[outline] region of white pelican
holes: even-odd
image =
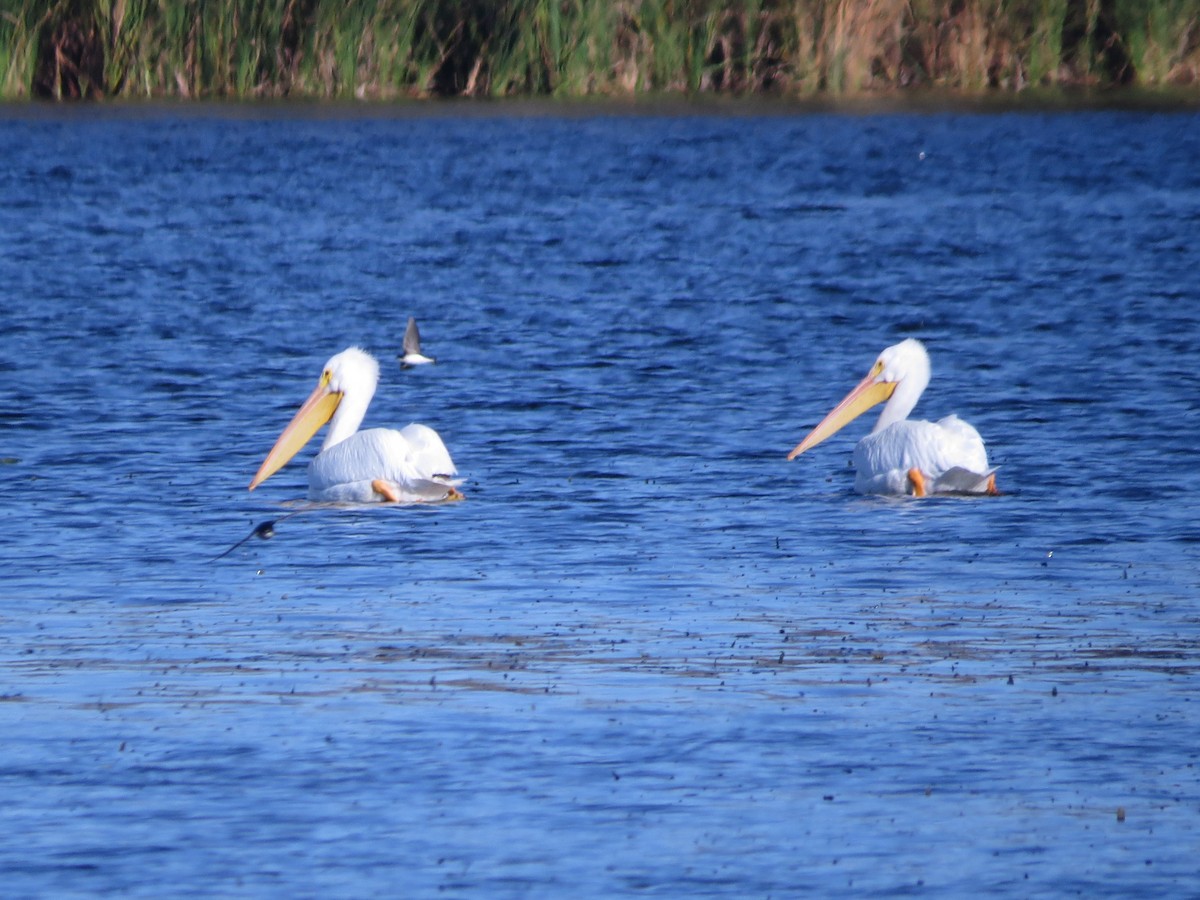
[[[856,470],[856,489],[862,493],[927,495],[933,493],[996,493],[994,468],[989,470],[984,442],[975,428],[953,414],[934,423],[907,419],[930,380],[930,362],[924,346],[915,339],[907,339],[882,351],[867,376],[787,455],[790,460],[828,438],[876,404],[887,401],[872,432],[857,443],[853,457]]]
[[[418,365],[435,363],[435,359],[422,354],[419,332],[415,318],[410,315],[403,340],[403,353],[400,358],[401,368],[408,368]]]
[[[455,487],[456,468],[438,433],[423,424],[411,424],[400,430],[378,428],[358,431],[378,383],[379,365],[371,355],[354,346],[332,357],[325,365],[319,383],[281,435],[249,485],[250,491],[277,471],[303,447],[324,423],[331,422],[322,448],[309,467],[309,500],[346,502],[423,502],[461,499],[463,495]]]

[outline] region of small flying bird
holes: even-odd
[[[380,368],[372,355],[353,346],[327,360],[317,386],[277,440],[248,487],[252,490],[286,464],[327,421],[330,426],[320,451],[309,465],[309,500],[343,502],[428,502],[463,499],[457,488],[456,468],[440,436],[430,427],[415,423],[398,430],[379,428],[358,431],[377,386]]]
[[[212,562],[222,559],[255,537],[266,540],[275,536],[275,526],[280,522],[304,510],[297,510],[273,520],[268,520],[260,523],[245,537],[238,541],[223,552],[212,558]]]
[[[887,401],[872,432],[857,443],[853,456],[856,473],[855,487],[860,493],[883,494],[909,494],[920,497],[936,493],[996,494],[995,468],[989,468],[983,440],[975,428],[953,414],[934,423],[907,419],[930,380],[931,369],[927,352],[919,341],[909,338],[882,351],[867,376],[787,455],[789,460],[814,447],[877,404]]]
[[[415,318],[410,316],[407,325],[403,341],[403,354],[399,356],[401,368],[408,368],[419,365],[435,363],[435,359],[422,354],[418,327]]]

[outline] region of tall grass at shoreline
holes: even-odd
[[[4,98],[385,98],[441,96],[580,96],[655,93],[772,93],[790,96],[849,95],[922,86],[976,92],[1076,85],[1200,86],[1200,0],[366,0],[261,0],[0,0],[0,95]]]

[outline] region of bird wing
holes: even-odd
[[[421,348],[419,331],[415,317],[409,317],[403,341],[403,350],[405,355],[421,355]]]
[[[995,468],[982,473],[972,471],[962,467],[954,467],[941,474],[929,489],[936,493],[982,493],[987,489],[989,478],[996,472]]]
[[[892,424],[879,433],[867,436],[855,447],[854,460],[857,471],[856,482],[860,491],[872,493],[900,493],[906,490],[908,469],[917,468],[932,480],[934,490],[968,490],[957,486],[973,477],[977,481],[985,481],[990,473],[983,441],[972,426],[955,416],[949,416],[935,423],[918,420],[906,420]],[[942,477],[956,470],[962,470],[950,476],[949,487],[940,487]]]
[[[434,429],[419,423],[412,423],[396,432],[407,444],[406,460],[414,474],[431,479],[438,476],[448,478],[457,474],[457,470],[445,445],[440,436]]]
[[[456,482],[451,479],[457,471],[443,442],[434,429],[413,423],[400,430],[377,428],[361,431],[322,452],[313,460],[309,470],[309,499],[365,503],[376,498],[371,486],[377,478],[390,482],[404,501],[441,500]]]

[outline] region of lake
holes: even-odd
[[[1183,896],[1200,892],[1200,530],[1195,473],[1200,417],[1200,113],[1156,111],[662,114],[596,107],[529,115],[454,104],[411,114],[241,107],[0,110],[3,441],[0,451],[0,680],[1,876],[6,896],[782,896],[797,895]],[[309,507],[304,467],[317,443],[251,494],[247,483],[331,355],[354,344],[376,353],[384,371],[366,425],[425,423],[440,431],[461,471],[466,502],[429,506]],[[915,416],[962,415],[986,438],[1001,497],[893,499],[856,495],[849,455],[872,415],[789,464],[784,457],[892,344],[909,336],[927,343],[934,374]],[[402,371],[395,358],[410,314],[437,364]],[[220,555],[268,520],[276,533]]]

